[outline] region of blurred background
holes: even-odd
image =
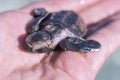
[[[108,59],[99,72],[95,80],[120,80],[120,53],[119,55],[120,51],[120,48],[116,50],[109,59]],[[35,1],[39,1],[37,0],[0,0],[0,12],[7,11],[7,10],[16,9],[31,3]],[[42,0],[38,0],[40,1]]]

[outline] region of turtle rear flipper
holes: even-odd
[[[65,39],[60,42],[59,45],[61,49],[70,51],[83,52],[94,52],[99,50],[101,46],[97,41],[91,40],[85,40],[73,37],[69,37]]]

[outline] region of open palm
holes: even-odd
[[[119,33],[120,27],[117,25],[120,25],[120,14],[118,13],[114,18],[113,16],[114,21],[100,30],[95,33],[91,36],[86,39],[92,39],[97,41],[101,43],[102,47],[99,52],[93,53],[80,53],[68,51],[64,51],[54,52],[49,55],[49,56],[45,54],[37,54],[26,52],[22,49],[22,42],[24,45],[24,37],[26,33],[25,29],[27,25],[32,18],[31,14],[30,14],[33,9],[43,7],[50,11],[69,10],[73,10],[83,17],[84,20],[87,25],[93,23],[97,23],[106,18],[118,12],[119,12],[120,1],[116,0],[116,2],[113,0],[86,0],[85,4],[83,1],[85,0],[75,0],[77,1],[69,0],[60,0],[62,1],[56,0],[50,0],[48,1],[40,2],[32,4],[21,9],[12,11],[6,12],[0,14],[0,66],[0,80],[93,80],[104,62],[110,55],[120,44],[120,36],[119,38],[120,33],[120,31]]]

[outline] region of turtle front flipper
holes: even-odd
[[[101,46],[100,43],[96,42],[98,41],[90,40],[85,40],[74,37],[67,37],[67,38],[63,40],[59,43],[59,47],[64,50],[72,51],[81,52],[86,52],[84,53],[89,52],[94,52],[99,50]]]
[[[46,19],[50,13],[48,13],[45,9],[41,8],[37,8],[39,9],[36,9],[33,13],[34,18],[30,23],[27,28],[27,33],[29,33],[29,34],[39,30],[42,28],[40,27],[43,23],[44,24],[43,20],[47,20]]]
[[[35,17],[43,16],[43,17],[47,14],[49,13],[43,8],[38,8],[34,10],[32,14],[33,14],[34,18]]]

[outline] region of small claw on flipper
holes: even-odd
[[[60,42],[59,45],[61,49],[70,51],[83,52],[94,52],[99,50],[101,46],[100,43],[96,42],[98,41],[90,40],[85,40],[73,37],[69,37],[65,39]]]

